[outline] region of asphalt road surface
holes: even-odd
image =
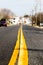
[[[28,26],[23,26],[23,30],[26,42],[28,51],[29,56],[28,54],[29,58],[28,56],[29,62],[29,64],[27,65],[43,65],[43,30],[41,29]]]
[[[18,30],[19,28],[19,26],[10,26],[8,27],[0,27],[0,65],[8,65],[8,63],[12,54],[14,47],[16,43]]]
[[[24,25],[22,27],[25,38],[28,52],[28,56],[29,62],[28,60],[29,64],[27,65],[43,65],[43,30],[41,29],[39,29],[32,27]],[[8,65],[8,63],[11,57],[14,47],[16,43],[18,30],[20,26],[12,26],[8,27],[0,27],[0,65]]]

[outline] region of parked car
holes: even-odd
[[[1,19],[0,22],[0,27],[3,26],[7,27],[6,19]]]
[[[41,25],[39,26],[43,26],[43,22],[39,24]]]

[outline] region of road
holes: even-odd
[[[11,26],[7,27],[1,27],[0,30],[0,65],[8,65],[8,63],[12,54],[14,47],[16,43],[18,30],[19,28],[19,26]]]
[[[26,42],[28,53],[28,57],[29,61],[27,62],[29,62],[28,65],[43,65],[43,30],[41,29],[36,28],[24,25],[22,27],[24,35]],[[12,54],[15,44],[16,43],[18,30],[20,26],[11,26],[9,27],[1,27],[0,30],[0,65],[8,65],[8,63]]]
[[[23,26],[23,30],[26,42],[28,51],[29,57],[29,65],[43,65],[43,30],[41,29],[28,26]]]

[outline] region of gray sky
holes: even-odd
[[[7,8],[10,9],[11,11],[14,12],[16,15],[20,16],[25,14],[31,14],[31,11],[34,10],[36,3],[35,1],[37,1],[37,0],[0,0],[0,8]],[[43,0],[41,0],[41,11],[43,11]],[[39,9],[40,9],[40,5],[38,5],[38,8],[37,8],[39,12]],[[40,4],[40,2],[39,3]],[[38,0],[39,1],[39,0]]]

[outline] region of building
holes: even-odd
[[[25,25],[31,25],[32,23],[31,19],[30,21],[30,16],[26,15],[25,14],[22,18],[22,23]]]

